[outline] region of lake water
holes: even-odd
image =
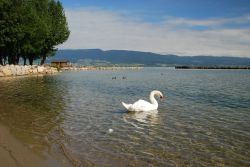
[[[41,156],[48,162],[56,165],[56,161],[60,161],[66,165],[85,166],[184,166],[250,166],[250,71],[246,70],[176,70],[164,68],[144,68],[143,70],[97,71],[66,72],[50,76],[43,76],[8,78],[0,78],[0,121],[10,127],[12,133],[28,147]],[[147,115],[142,113],[138,114],[127,113],[121,104],[122,101],[131,103],[139,99],[148,100],[149,92],[155,89],[162,91],[166,97],[164,101],[159,103],[158,114]],[[108,129],[114,129],[111,134]],[[122,79],[123,75],[127,79]]]

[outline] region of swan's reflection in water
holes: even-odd
[[[148,112],[127,112],[123,115],[123,119],[126,123],[130,124],[135,127],[137,128],[141,128],[140,125],[142,124],[152,126],[160,124],[160,120],[159,118],[158,111],[156,110]]]

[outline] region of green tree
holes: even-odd
[[[2,59],[6,60],[6,59],[8,55],[8,63],[11,64],[16,64],[18,57],[18,51],[19,51],[18,47],[20,43],[20,39],[22,34],[21,32],[22,30],[20,26],[21,25],[19,12],[20,12],[22,4],[22,2],[17,0],[9,0],[11,1],[5,0],[1,0],[0,5],[1,10],[0,11],[0,38],[1,55]],[[2,60],[1,63],[3,64]]]
[[[65,13],[62,5],[59,1],[55,1],[53,0],[49,2],[48,9],[48,22],[49,28],[50,30],[48,35],[43,46],[41,58],[41,65],[44,64],[45,61],[47,56],[54,55],[55,51],[56,51],[55,47],[68,39],[70,33],[65,15]]]
[[[62,6],[59,1],[51,0],[0,0],[0,64],[5,64],[7,59],[9,64],[19,64],[19,58],[22,57],[25,65],[28,58],[30,64],[33,65],[33,60],[41,58],[41,64],[43,64],[47,56],[51,56],[55,53],[57,45],[62,43],[67,40],[70,32],[69,31],[64,11]]]
[[[26,3],[24,9],[23,16],[24,14],[23,21],[21,22],[25,23],[22,28],[24,31],[24,37],[21,43],[22,43],[21,49],[22,55],[23,60],[24,58],[24,64],[26,64],[26,59],[28,58],[30,66],[31,65],[32,65],[34,60],[39,58],[39,54],[40,56],[45,41],[45,37],[48,35],[49,31],[46,20],[47,18],[47,0],[40,0],[39,2],[37,1],[31,1]]]

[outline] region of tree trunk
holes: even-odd
[[[3,65],[6,65],[7,57],[5,55],[4,57],[3,60],[4,58]]]
[[[16,65],[16,55],[10,55],[8,58],[8,64],[12,64]]]
[[[17,55],[16,58],[15,62],[18,66],[19,63],[20,55]]]
[[[33,65],[33,57],[31,56],[27,59],[29,59],[29,64],[32,65]]]
[[[43,65],[44,64],[46,59],[46,55],[43,55],[41,60],[40,65]]]
[[[12,64],[11,56],[8,56],[8,64]]]
[[[17,56],[15,54],[13,57],[13,64],[16,65],[17,63]]]
[[[0,65],[3,65],[3,58],[1,54],[0,57]]]
[[[24,63],[25,66],[26,64],[26,57],[23,57]]]

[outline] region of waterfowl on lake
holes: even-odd
[[[132,104],[127,104],[123,102],[122,101],[122,105],[129,111],[132,111],[137,112],[144,111],[148,112],[149,111],[157,111],[158,107],[158,103],[156,99],[155,100],[155,96],[157,96],[161,98],[159,99],[163,99],[163,95],[160,91],[156,90],[155,90],[151,92],[149,98],[150,102],[144,101],[146,100],[141,100],[141,99]]]

